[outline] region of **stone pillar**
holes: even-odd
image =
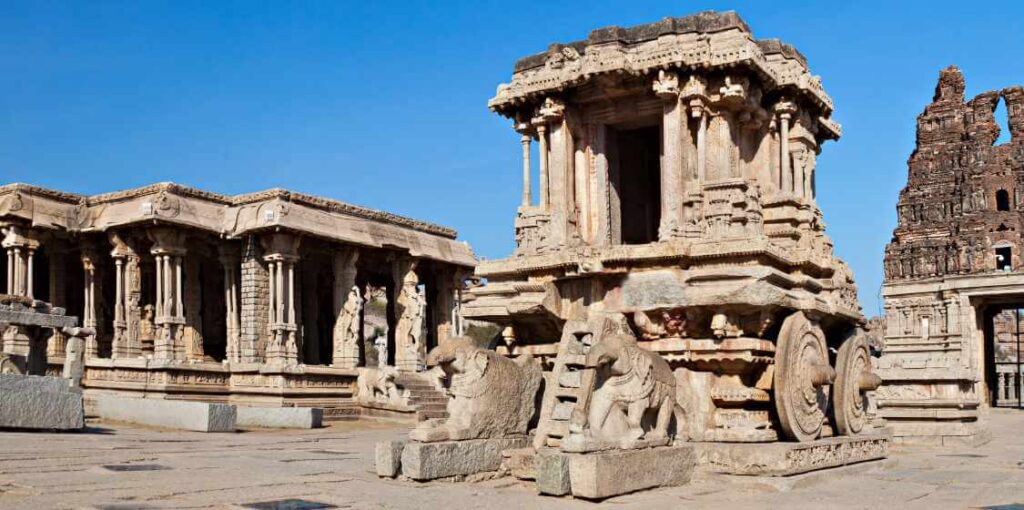
[[[658,240],[667,240],[678,236],[681,232],[682,195],[683,169],[682,140],[682,125],[685,119],[679,99],[680,93],[678,75],[671,72],[660,71],[658,78],[654,81],[653,88],[655,92],[664,102],[662,129],[663,138],[662,142],[661,173],[661,209]]]
[[[54,307],[66,308],[67,304],[66,295],[66,268],[65,261],[66,253],[64,245],[59,246],[55,240],[47,243],[46,250],[49,260],[49,276],[48,280],[50,301]],[[53,336],[47,346],[47,356],[52,357],[61,357],[65,356],[67,337],[62,330],[55,330]]]
[[[794,177],[791,172],[789,146],[789,124],[795,109],[794,105],[787,101],[780,101],[775,107],[775,111],[778,116],[779,136],[779,169],[781,177],[781,181],[780,186],[783,192],[790,193],[795,193],[795,186]]]
[[[10,225],[5,228],[3,240],[0,244],[6,251],[8,259],[8,294],[29,297],[33,297],[33,261],[35,252],[40,245],[34,237],[32,231],[17,225]]]
[[[467,276],[462,268],[452,268],[438,273],[437,278],[437,300],[433,308],[436,312],[437,322],[437,329],[436,333],[437,345],[442,345],[450,338],[462,335],[461,314],[460,315],[461,291]]]
[[[141,284],[140,257],[124,235],[116,232],[111,232],[108,236],[114,248],[111,253],[115,263],[115,282],[114,329],[112,345],[112,358],[134,358],[141,355]]]
[[[522,133],[521,140],[523,163],[523,186],[521,204],[522,207],[528,207],[532,204],[531,187],[531,175],[530,164],[531,152],[530,147],[533,138],[527,130],[528,126],[524,124],[519,126],[519,131]]]
[[[396,282],[397,292],[395,312],[398,318],[396,327],[395,346],[395,359],[396,367],[402,371],[418,371],[423,368],[425,361],[424,313],[425,309],[424,296],[418,291],[419,279],[415,272],[416,266],[416,260],[409,258],[398,258],[393,263],[392,275]]]
[[[546,138],[541,137],[542,179],[542,204],[545,210],[550,213],[550,244],[556,246],[565,244],[569,234],[569,219],[570,211],[574,211],[572,200],[573,183],[571,178],[572,174],[571,137],[565,119],[565,107],[563,103],[552,98],[547,98],[544,103],[538,110],[538,115],[533,122],[537,125],[538,133],[547,132]]]
[[[183,345],[185,359],[193,361],[203,361],[205,357],[204,336],[202,317],[202,298],[203,294],[202,287],[203,283],[200,277],[200,260],[196,257],[190,257],[179,261],[178,272],[184,265],[183,295],[179,297],[179,301],[182,305],[185,326],[183,330]]]
[[[83,246],[81,253],[84,274],[83,297],[83,314],[82,321],[83,327],[93,331],[97,331],[96,283],[97,277],[97,271],[96,264],[99,256],[91,246]],[[85,353],[85,359],[97,358],[99,354],[98,334],[94,334],[86,338]]]
[[[241,264],[240,343],[240,362],[245,363],[254,363],[260,361],[263,350],[263,343],[269,340],[269,324],[268,320],[271,308],[269,272],[263,261],[261,244],[256,236],[248,236],[243,245]]]
[[[549,185],[549,154],[547,132],[547,127],[543,122],[536,126],[539,144],[539,162],[540,166],[539,189],[539,193],[540,197],[539,204],[542,209],[547,210],[550,202]]]
[[[239,302],[239,288],[238,275],[240,260],[237,246],[233,243],[218,244],[218,256],[223,270],[225,310],[226,340],[226,349],[225,360],[234,363],[242,362],[243,358],[241,342],[241,329],[238,306]]]
[[[298,326],[295,303],[295,265],[298,260],[298,249],[301,237],[286,233],[274,233],[262,239],[265,250],[264,260],[268,263],[271,301],[268,316],[270,321],[271,337],[266,349],[265,362],[280,365],[298,365]]]
[[[707,106],[709,102],[706,79],[698,75],[691,75],[680,93],[680,99],[688,104],[691,118],[696,119],[697,126],[696,147],[696,180],[701,183],[705,182],[707,175],[707,136],[708,110]]]
[[[362,317],[363,298],[361,290],[356,286],[357,269],[356,264],[360,255],[358,249],[346,247],[335,251],[333,262],[334,283],[333,294],[333,305],[335,320],[333,331],[333,343],[332,366],[346,368],[354,368],[359,365],[359,351],[362,341],[360,324]]]
[[[185,322],[183,301],[182,258],[185,254],[184,232],[166,228],[157,228],[148,232],[154,243],[151,252],[155,258],[156,274],[157,302],[155,324],[157,328],[157,334],[154,343],[154,359],[183,361],[185,357],[185,348],[183,342],[183,333]]]

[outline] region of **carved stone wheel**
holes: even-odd
[[[778,337],[775,356],[774,393],[775,406],[782,431],[786,438],[802,442],[810,441],[819,438],[826,417],[829,400],[829,385],[834,378],[834,372],[829,364],[826,342],[821,328],[810,320],[801,312],[796,312],[784,320]]]
[[[837,375],[833,396],[834,402],[834,415],[837,433],[841,435],[855,435],[860,433],[869,422],[866,391],[877,388],[878,377],[871,372],[869,349],[862,335],[854,335],[847,339],[841,346],[838,352],[836,365]]]

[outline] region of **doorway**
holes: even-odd
[[[1024,305],[1013,305],[995,308],[986,314],[985,334],[986,376],[990,402],[993,407],[1023,409],[1024,405],[1021,398],[1024,381],[1024,359],[1022,359],[1022,348],[1024,344],[1022,324],[1024,320]]]
[[[614,145],[614,165],[611,181],[618,199],[618,207],[621,244],[647,244],[657,241],[661,205],[660,168],[661,144],[661,130],[660,125],[649,126],[627,129],[610,128]]]

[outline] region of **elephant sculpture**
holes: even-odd
[[[477,347],[470,338],[456,336],[431,351],[427,358],[428,366],[440,366],[446,375],[450,399],[447,405],[448,419],[423,422],[409,433],[414,441],[429,442],[524,436],[536,409],[536,397],[542,378],[542,371],[538,363],[529,356],[521,356],[514,361],[491,351]]]
[[[630,334],[615,334],[606,336],[586,353],[586,366],[597,371],[596,383],[589,402],[589,411],[574,418],[569,431],[578,434],[583,433],[586,425],[589,429],[589,436],[595,439],[618,441],[623,444],[640,440],[647,442],[669,442],[669,425],[677,407],[676,398],[676,381],[672,370],[667,362],[656,353],[641,348]],[[649,420],[652,413],[655,420]],[[624,420],[625,430],[621,427]]]

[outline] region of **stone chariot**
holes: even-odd
[[[586,40],[557,45],[517,61],[511,83],[499,86],[489,108],[514,121],[523,152],[523,193],[515,224],[517,247],[511,258],[481,262],[476,274],[487,283],[472,289],[462,310],[465,318],[493,322],[504,328],[498,351],[511,356],[532,355],[550,372],[534,446],[581,450],[580,441],[570,440],[600,387],[611,379],[587,357],[605,339],[631,335],[639,347],[666,360],[676,381],[674,418],[676,437],[700,442],[760,443],[784,440],[804,444],[827,437],[875,434],[876,427],[868,395],[881,381],[874,375],[852,274],[834,252],[815,198],[815,161],[825,141],[838,139],[842,131],[831,118],[833,103],[796,49],[778,40],[757,40],[737,14],[709,12],[630,28],[610,27],[593,31]],[[536,194],[532,165],[540,166]]]

